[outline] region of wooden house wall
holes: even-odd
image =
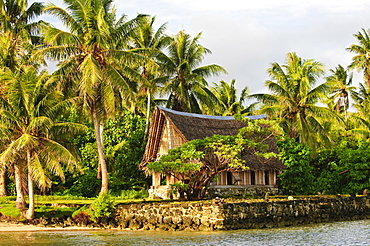
[[[212,184],[215,185],[252,185],[251,182],[252,178],[251,175],[255,175],[254,180],[255,180],[255,184],[253,185],[275,185],[276,183],[276,178],[277,172],[275,171],[266,171],[258,170],[254,172],[247,170],[248,171],[244,171],[234,172],[232,176],[231,184],[228,184],[228,172],[222,172],[218,175],[217,179],[218,180]],[[266,178],[267,180],[268,183],[266,183]],[[240,180],[237,182],[235,181]]]
[[[161,156],[168,153],[168,150],[171,149],[182,146],[186,142],[183,138],[170,123],[168,120],[166,120],[162,133],[158,151],[159,156]]]

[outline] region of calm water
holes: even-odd
[[[364,220],[360,221],[342,222],[320,224],[307,226],[256,230],[241,230],[217,232],[163,232],[141,231],[71,231],[35,232],[0,232],[0,245],[87,245],[91,246],[96,245],[215,245],[219,246],[224,245],[282,245],[286,246],[291,245],[370,245],[370,220]]]

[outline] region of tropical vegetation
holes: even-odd
[[[204,65],[204,58],[212,52],[201,44],[201,32],[193,37],[184,30],[168,35],[165,23],[155,28],[156,17],[140,14],[130,20],[124,15],[118,17],[112,0],[63,0],[64,7],[35,2],[28,6],[27,0],[0,0],[0,196],[12,195],[16,196],[16,205],[28,219],[34,216],[34,195],[43,194],[90,197],[100,196],[102,201],[107,193],[118,196],[130,191],[142,194],[148,189],[150,180],[138,167],[145,149],[151,115],[155,106],[159,105],[185,112],[228,116],[235,115],[265,114],[283,130],[278,141],[280,152],[279,156],[288,169],[280,175],[280,187],[283,194],[348,193],[359,193],[370,187],[369,167],[370,159],[368,153],[370,130],[369,108],[370,104],[370,61],[367,54],[370,50],[369,30],[361,29],[355,36],[357,42],[346,49],[355,55],[347,68],[340,64],[325,74],[324,63],[311,59],[305,59],[293,52],[287,53],[285,64],[272,63],[267,70],[266,93],[250,93],[244,84],[239,92],[236,80],[210,83],[209,78],[225,74],[226,70],[219,64]],[[204,194],[204,188],[217,173],[209,173],[208,180],[201,180],[196,174],[209,163],[203,152],[228,155],[226,163],[212,163],[225,169],[240,162],[236,153],[242,148],[252,147],[242,143],[247,135],[225,137],[215,136],[208,139],[198,140],[172,151],[159,162],[151,164],[150,169],[159,171],[168,170],[179,175],[193,177],[189,184],[178,183],[174,189],[190,199],[200,199]],[[42,14],[57,18],[64,26],[61,30],[42,20]],[[352,69],[364,72],[364,81],[357,87],[353,85]],[[52,72],[48,64],[52,60],[58,68]],[[345,96],[344,104],[336,100],[340,95]],[[253,100],[248,106],[247,100]]]

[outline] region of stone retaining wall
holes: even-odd
[[[118,205],[114,216],[116,225],[121,228],[129,228],[135,230],[141,229],[148,230],[200,230],[204,231],[238,229],[264,228],[281,227],[314,223],[366,219],[370,219],[370,197],[350,197],[328,198],[319,197],[315,198],[288,200],[251,202],[225,202],[221,199],[216,199],[212,201],[192,202],[187,202],[126,204]]]
[[[265,186],[255,186],[257,185],[249,186],[236,186],[238,185],[232,186],[228,185],[223,186],[219,185],[211,185],[207,190],[207,197],[211,198],[220,197],[240,197],[245,195],[254,196],[264,196],[267,192],[271,195],[276,195],[279,191],[277,187],[264,185]]]

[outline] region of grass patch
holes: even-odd
[[[3,197],[0,197],[0,205],[3,204],[14,204],[16,200],[16,197],[14,196],[7,196]]]
[[[146,199],[149,195],[148,191],[143,189],[141,190],[137,190],[139,191],[133,190],[123,190],[121,191],[121,195],[118,197],[116,197],[117,199],[124,200],[143,199]]]
[[[46,206],[44,205],[42,206],[36,206],[35,211],[35,218],[46,217],[46,218],[61,217],[68,216],[66,217],[71,217],[74,212],[80,208],[76,207],[68,207],[58,208],[50,206]]]
[[[14,203],[12,204],[2,204],[4,203],[0,204],[0,213],[2,213],[4,215],[14,218],[21,218],[21,211],[19,209],[15,208]]]

